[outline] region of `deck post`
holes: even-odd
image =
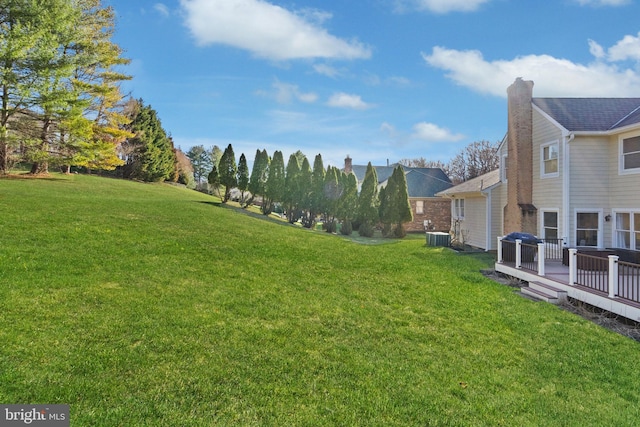
[[[516,239],[515,242],[516,242],[515,261],[515,267],[518,269],[522,268],[521,267],[521,262],[522,256],[521,252],[522,248],[522,240],[520,239]]]
[[[502,242],[503,236],[498,236],[497,239],[498,242],[497,247],[497,262],[499,263],[503,263],[502,246]]]
[[[609,261],[609,265],[608,272],[609,273],[608,282],[609,297],[613,299],[618,295],[618,263],[619,257],[615,255],[609,255],[608,257]]]
[[[575,286],[577,273],[577,249],[573,248],[571,248],[567,251],[569,251],[569,285],[571,286]]]
[[[537,257],[538,255],[538,275],[542,277],[546,276],[545,275],[545,243],[538,243],[537,246],[538,252]]]

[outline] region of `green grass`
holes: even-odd
[[[51,179],[0,179],[0,403],[70,403],[72,426],[338,425],[343,426],[483,425],[526,426],[612,426],[637,425],[640,418],[640,345],[548,304],[529,301],[480,275],[488,257],[460,256],[446,249],[425,247],[423,237],[369,246],[221,206],[215,198],[180,188],[83,176],[55,176]]]

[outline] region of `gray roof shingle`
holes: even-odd
[[[569,131],[605,132],[619,128],[640,123],[640,98],[533,98],[533,103]]]
[[[436,193],[445,190],[453,185],[442,169],[438,168],[414,168],[402,166],[405,172],[409,197],[414,198],[423,198],[434,197]],[[379,184],[388,180],[397,164],[389,166],[375,166]],[[367,165],[353,165],[352,169],[360,183],[364,180]]]
[[[500,169],[496,169],[492,171],[459,184],[439,192],[438,196],[449,196],[457,194],[477,193],[487,189],[496,185],[500,182]]]

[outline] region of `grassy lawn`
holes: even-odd
[[[72,426],[207,426],[211,425],[468,426],[613,426],[638,425],[640,418],[640,345],[551,305],[522,299],[511,288],[489,281],[478,272],[487,265],[487,257],[461,256],[445,249],[425,247],[423,237],[371,246],[251,215],[218,204],[217,199],[192,191],[164,185],[145,184],[94,177],[53,175],[52,179],[0,179],[0,403],[70,403]]]

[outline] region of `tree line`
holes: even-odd
[[[118,84],[131,78],[118,70],[130,61],[122,56],[122,50],[110,40],[114,30],[114,13],[111,7],[102,7],[99,0],[3,0],[0,4],[0,138],[0,173],[6,173],[15,162],[30,162],[32,173],[47,172],[50,164],[68,167],[72,165],[111,170],[121,163],[115,148],[130,135],[122,126],[128,119],[122,115],[120,102],[123,98]]]
[[[497,150],[499,143],[492,143],[485,140],[473,142],[465,147],[448,163],[444,163],[440,161],[429,161],[422,157],[411,159],[403,159],[398,163],[411,167],[428,167],[439,168],[444,171],[454,184],[458,184],[497,169],[499,166],[499,159],[497,155]]]
[[[122,56],[122,49],[111,41],[115,28],[115,13],[111,7],[103,7],[100,0],[3,0],[0,5],[0,173],[5,174],[17,164],[29,165],[32,174],[47,173],[50,167],[59,167],[67,173],[74,167],[86,170],[113,171],[116,176],[147,181],[176,181],[195,187],[192,166],[184,153],[174,147],[172,139],[162,127],[156,111],[141,100],[128,99],[121,93],[120,84],[132,77],[121,71],[130,61]]]
[[[313,228],[320,220],[324,230],[349,235],[356,229],[361,236],[372,237],[377,226],[382,225],[383,236],[405,237],[406,233],[403,224],[413,220],[403,166],[397,166],[385,186],[378,190],[378,180],[375,168],[369,162],[360,190],[354,173],[347,173],[333,166],[324,167],[321,154],[316,155],[312,166],[305,155],[299,151],[290,155],[286,165],[281,151],[276,151],[270,157],[266,150],[256,150],[253,166],[250,173],[244,153],[237,159],[230,143],[217,160],[212,152],[206,154],[213,164],[211,170],[207,175],[207,181],[214,193],[225,203],[232,199],[232,190],[237,190],[237,200],[244,209],[252,204],[259,205],[262,214],[267,215],[275,211],[285,216],[290,223],[298,223],[307,228]],[[205,150],[198,148],[196,152],[201,153]]]

